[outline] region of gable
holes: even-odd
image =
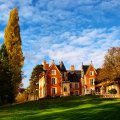
[[[61,74],[59,70],[55,64],[52,64],[49,68],[47,72],[47,74],[51,74],[52,70],[55,70],[56,72],[56,74]]]
[[[90,74],[90,71],[93,71],[95,76],[97,73],[93,65],[92,64],[90,65],[89,66],[87,70],[86,75]]]

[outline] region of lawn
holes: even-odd
[[[0,107],[0,120],[120,120],[120,99],[104,99],[93,96],[86,96],[82,97],[78,96],[69,96],[71,97],[66,97],[50,99],[45,99],[37,101],[32,101],[25,103],[20,104],[7,107]]]

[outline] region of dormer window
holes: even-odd
[[[90,76],[93,76],[94,75],[94,71],[90,71]]]
[[[54,75],[56,75],[56,70],[51,70],[51,74]]]

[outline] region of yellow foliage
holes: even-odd
[[[24,93],[21,93],[17,95],[16,100],[17,103],[25,102],[26,101],[28,96]]]
[[[19,68],[21,69],[23,65],[24,61],[24,57],[23,56],[21,43],[20,28],[18,23],[19,21],[18,11],[16,7],[15,9],[11,10],[9,20],[4,32],[4,35],[5,43],[8,54],[10,65],[14,68],[16,67],[18,70],[19,72]]]
[[[11,10],[9,20],[4,32],[4,43],[6,47],[6,49],[8,56],[8,60],[10,67],[11,72],[12,70],[12,78],[11,76],[12,80],[11,80],[12,82],[13,90],[15,95],[16,95],[18,91],[17,91],[20,84],[22,80],[22,73],[21,73],[24,62],[24,59],[22,51],[22,46],[20,33],[19,20],[18,11],[16,7],[15,9]]]

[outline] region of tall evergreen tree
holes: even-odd
[[[20,33],[20,28],[18,22],[19,22],[18,11],[16,7],[15,9],[11,10],[9,20],[4,32],[4,40],[6,48],[8,55],[9,63],[11,67],[13,75],[12,73],[12,83],[14,91],[14,94],[17,94],[18,88],[21,82],[22,78],[21,70],[24,62],[24,59],[22,51],[22,47]]]
[[[11,79],[12,81],[11,77],[12,79],[12,73],[11,68],[9,64],[8,56],[5,45],[3,44],[0,49],[0,92],[1,90],[0,95],[0,103],[5,104],[3,103],[7,102],[11,103],[14,102],[14,96],[12,83]]]

